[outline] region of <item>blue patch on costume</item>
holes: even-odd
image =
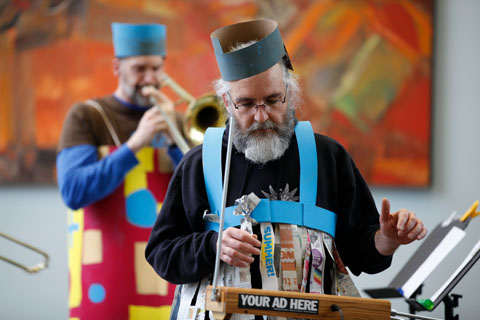
[[[154,148],[160,148],[167,147],[167,139],[163,134],[159,133],[157,133],[152,140],[151,145]]]
[[[156,219],[157,204],[155,199],[151,192],[145,189],[141,189],[129,195],[126,199],[126,213],[128,222],[139,227],[152,227]]]
[[[104,301],[106,296],[106,293],[104,288],[101,284],[95,283],[91,285],[90,286],[88,290],[88,296],[91,302],[92,301],[94,303],[100,303]]]

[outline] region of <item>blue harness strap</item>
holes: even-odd
[[[208,200],[210,205],[211,212],[219,215],[221,209],[222,185],[223,187],[222,172],[222,165],[221,161],[222,157],[222,141],[225,128],[209,127],[205,133],[202,154],[202,161],[204,177]]]
[[[336,214],[326,209],[316,206],[317,182],[318,169],[317,164],[316,145],[313,130],[309,122],[299,122],[295,128],[300,160],[300,201],[296,202],[262,199],[251,215],[258,223],[265,222],[294,224],[326,232],[333,237],[335,236]],[[212,213],[219,215],[221,208],[222,184],[222,174],[221,153],[224,128],[208,128],[205,134],[202,153],[204,177],[210,208]],[[225,208],[225,215],[224,228],[240,225],[241,216],[237,216],[233,214],[235,206]],[[218,222],[206,221],[206,230],[218,230]]]
[[[310,122],[303,121],[297,123],[295,130],[299,154],[300,166],[300,197],[299,201],[303,203],[315,205],[316,201],[317,189],[318,162],[317,161],[316,146],[314,134]]]

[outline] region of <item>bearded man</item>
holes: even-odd
[[[69,224],[69,299],[70,317],[77,319],[139,319],[139,314],[148,315],[149,319],[164,319],[169,313],[175,287],[155,275],[143,257],[144,249],[157,214],[157,208],[162,202],[174,168],[183,155],[171,138],[165,115],[173,119],[177,116],[171,102],[160,91],[166,54],[166,26],[158,24],[140,24],[112,23],[112,29],[114,50],[113,69],[118,81],[117,88],[113,94],[77,103],[71,108],[65,120],[58,148],[57,162],[58,184],[64,202],[70,209],[68,218]],[[152,97],[164,111],[152,105]]]
[[[210,128],[206,134],[204,144],[193,149],[183,158],[173,176],[161,211],[153,228],[146,250],[147,259],[160,276],[173,283],[182,284],[178,308],[172,308],[171,319],[207,319],[212,316],[204,310],[205,287],[211,283],[216,254],[223,261],[218,284],[228,286],[357,296],[358,292],[352,282],[345,267],[358,276],[361,272],[377,273],[389,267],[395,250],[401,245],[424,238],[427,231],[414,213],[404,209],[391,214],[388,200],[384,199],[380,217],[368,187],[347,151],[337,142],[328,137],[314,133],[309,122],[299,122],[294,115],[301,102],[301,92],[297,81],[290,71],[292,67],[275,21],[267,20],[256,20],[223,27],[212,33],[211,37],[222,78],[213,83],[218,95],[223,98],[227,111],[233,120],[230,174],[226,199],[225,222],[222,238],[218,238],[218,220],[213,218],[221,211],[222,182],[227,150],[228,130]],[[254,210],[245,210],[244,204],[250,202],[254,203]],[[235,315],[239,318],[254,318],[250,315]],[[217,252],[217,241],[221,241],[221,252]]]

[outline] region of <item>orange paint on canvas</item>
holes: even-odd
[[[86,7],[72,6],[47,17],[40,7],[21,8],[19,20],[0,34],[0,68],[5,68],[4,56],[11,56],[7,72],[0,75],[0,93],[3,103],[0,112],[0,183],[13,181],[32,182],[52,182],[54,178],[55,151],[64,117],[74,102],[112,93],[118,83],[112,72],[113,52],[110,27],[111,21],[132,22],[157,22],[167,25],[167,58],[165,66],[170,76],[194,97],[210,92],[212,81],[220,76],[211,44],[210,33],[220,26],[257,18],[271,18],[276,19],[304,93],[305,105],[298,114],[303,120],[310,120],[316,131],[330,135],[341,142],[351,154],[368,183],[372,185],[427,186],[430,179],[431,76],[434,1],[430,0],[390,0],[374,1],[352,0],[319,1],[287,0],[262,2],[210,0],[195,1],[155,0],[127,1],[91,0]],[[347,77],[352,77],[356,82],[347,85],[342,97],[343,109],[338,107],[336,97]],[[10,49],[4,46],[6,36],[9,40]],[[387,68],[386,72],[378,72],[378,68]],[[358,53],[365,49],[364,58]],[[185,104],[178,107],[183,111]]]

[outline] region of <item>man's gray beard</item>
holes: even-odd
[[[126,86],[125,90],[127,95],[131,100],[134,105],[142,107],[149,107],[153,104],[150,98],[151,97],[146,97],[141,94],[141,92],[143,88],[143,86]]]
[[[151,97],[146,97],[141,94],[142,88],[144,87],[139,87],[141,88],[135,88],[135,89],[132,96],[131,97],[132,100],[135,105],[143,107],[149,107],[153,104],[150,98]]]
[[[255,121],[250,128],[249,127],[244,134],[237,121],[235,121],[232,138],[233,138],[233,143],[237,150],[244,153],[246,158],[255,163],[264,164],[270,161],[278,159],[283,155],[289,146],[291,138],[293,134],[296,123],[295,113],[295,109],[288,109],[282,124],[278,125],[269,120],[262,124]],[[273,129],[273,132],[263,133],[256,133],[255,130],[260,130],[263,129]]]
[[[135,105],[143,107],[149,107],[153,105],[153,104],[150,98],[145,96],[141,95],[139,91],[137,90],[134,95],[132,99]]]

